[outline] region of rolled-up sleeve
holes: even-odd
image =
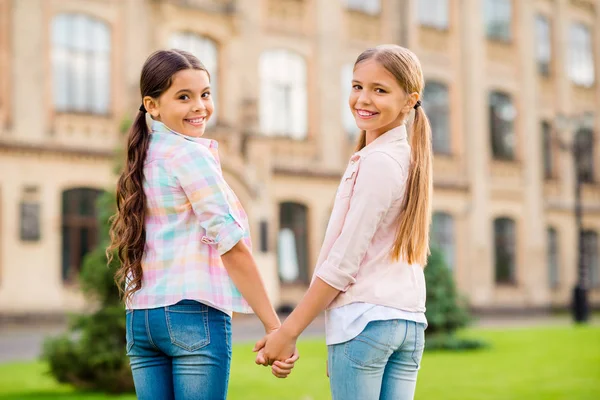
[[[332,247],[326,259],[318,268],[316,275],[331,286],[341,291],[345,291],[356,282],[355,277],[382,219],[402,189],[398,183],[405,181],[402,167],[388,154],[381,152],[373,152],[360,161],[360,165],[349,207],[341,232]]]
[[[246,233],[243,227],[234,216],[226,194],[227,187],[216,159],[212,155],[209,150],[198,146],[197,148],[187,149],[171,159],[170,167],[173,175],[180,185],[191,204],[194,213],[197,217],[201,226],[207,232],[200,241],[215,247],[220,255],[227,252],[244,237]]]

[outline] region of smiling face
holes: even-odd
[[[353,86],[349,100],[349,104],[357,125],[359,129],[363,130],[376,137],[402,124],[410,111],[411,105],[416,101],[415,94],[408,95],[400,85],[395,77],[375,59],[371,58],[360,62],[355,66],[352,84]]]
[[[210,91],[210,80],[206,71],[195,69],[186,69],[177,72],[172,77],[171,86],[156,99],[146,96],[144,100],[144,105],[153,118],[163,123],[170,129],[181,134],[194,137],[199,137],[203,135],[208,121],[214,110],[214,106]]]

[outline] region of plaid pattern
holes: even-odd
[[[248,313],[252,311],[231,280],[219,257],[242,239],[251,249],[247,216],[235,194],[224,180],[218,155],[218,142],[209,139],[188,137],[170,130],[162,123],[153,120],[151,138],[144,168],[144,190],[147,202],[145,226],[146,230],[146,245],[142,262],[143,272],[142,289],[134,294],[129,309],[141,309],[162,307],[174,304],[183,299],[196,300],[224,311]]]

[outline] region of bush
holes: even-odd
[[[126,338],[125,313],[123,305],[119,298],[119,292],[114,282],[114,275],[119,263],[115,260],[107,268],[107,260],[104,249],[108,246],[109,217],[115,211],[114,195],[105,192],[98,200],[98,214],[101,241],[99,246],[85,257],[80,277],[81,287],[88,299],[94,301],[98,306],[97,310],[89,314],[75,316],[71,318],[69,332],[56,338],[47,339],[44,345],[43,358],[49,363],[51,374],[60,382],[72,384],[80,389],[105,391],[114,393],[129,392],[134,390],[129,361],[125,354]]]
[[[477,339],[471,339],[461,338],[456,335],[445,334],[441,333],[442,334],[431,334],[427,336],[425,350],[428,351],[437,351],[441,350],[454,351],[463,351],[480,349],[490,347],[487,342]]]
[[[425,273],[425,277],[427,285],[427,308],[426,315],[428,322],[428,327],[426,331],[427,338],[426,349],[431,350],[436,349],[459,350],[465,350],[484,347],[485,343],[475,340],[467,340],[456,337],[455,333],[458,329],[466,327],[471,320],[468,311],[466,299],[460,296],[455,285],[452,274],[448,267],[440,250],[432,247]]]
[[[448,267],[440,250],[432,247],[425,273],[425,277],[427,285],[427,308],[426,315],[428,320],[428,324],[427,334],[443,333],[452,334],[458,329],[467,326],[470,320],[467,310],[466,301],[458,295],[453,278],[452,274]]]

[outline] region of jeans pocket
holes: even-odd
[[[425,338],[424,329],[424,325],[420,323],[415,323],[415,346],[412,354],[412,358],[415,363],[415,367],[419,370],[424,350]]]
[[[172,344],[190,352],[195,351],[206,346],[210,343],[210,336],[208,324],[208,306],[197,302],[184,302],[171,306],[165,307],[166,322],[170,338]]]
[[[347,358],[358,365],[365,366],[371,365],[385,359],[392,353],[391,344],[393,337],[394,326],[396,326],[395,321],[371,321],[359,335],[344,344],[344,353]]]
[[[134,344],[133,327],[133,323],[134,311],[132,310],[127,310],[126,313],[126,352],[128,356],[131,350],[131,349]]]

